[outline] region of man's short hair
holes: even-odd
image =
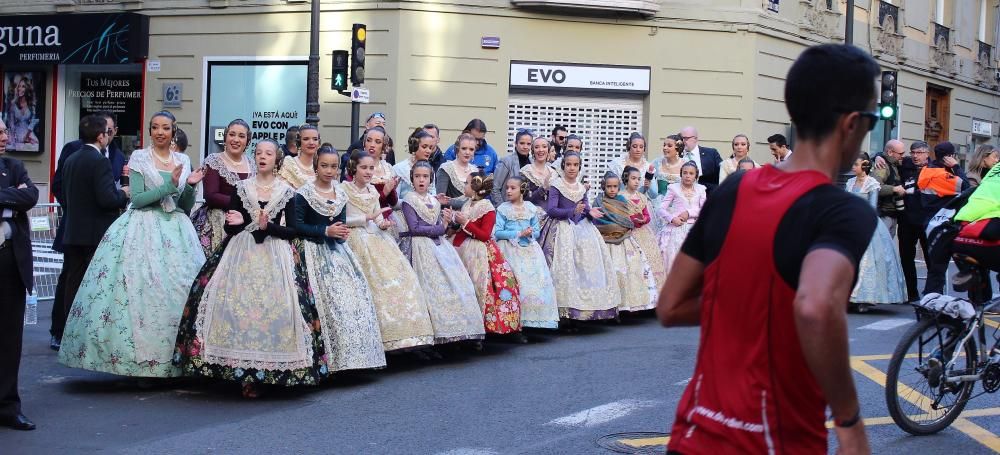
[[[568,134],[568,129],[563,125],[556,125],[552,130],[551,135],[555,136],[559,132],[567,132]]]
[[[924,141],[916,141],[911,144],[910,148],[911,152],[917,150],[922,149],[926,149],[929,151],[930,147],[928,143]]]
[[[769,144],[774,144],[780,147],[787,147],[788,143],[786,137],[781,134],[773,134],[766,139]]]
[[[86,144],[92,144],[97,143],[99,135],[106,133],[107,127],[107,121],[106,117],[96,114],[90,114],[81,119],[79,127],[79,136],[81,141]]]
[[[432,123],[428,123],[428,124],[423,125],[422,129],[427,130],[427,129],[431,129],[435,130],[435,134],[439,134],[440,133],[440,129],[437,125]]]
[[[880,70],[878,63],[867,53],[854,45],[824,44],[807,48],[794,62],[787,75],[784,94],[786,106],[798,137],[805,139],[820,140],[832,132],[841,115],[871,109],[870,104],[875,97],[875,80]]]
[[[94,113],[94,115],[97,115],[110,120],[115,123],[116,126],[117,124],[117,116],[114,114],[108,111],[99,111]]]

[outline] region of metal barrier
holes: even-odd
[[[56,285],[63,265],[63,254],[52,250],[53,241],[62,216],[59,204],[38,204],[29,211],[30,235],[32,249],[35,296],[39,299],[50,299],[54,297]]]

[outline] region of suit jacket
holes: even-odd
[[[66,205],[62,197],[62,173],[64,164],[67,159],[85,145],[81,140],[75,140],[64,145],[60,153],[55,172],[52,181],[51,190],[57,201],[61,205]],[[113,178],[116,184],[121,183],[122,173],[122,169],[126,162],[124,154],[113,142],[108,148],[108,158]],[[57,227],[56,235],[53,244],[52,248],[56,251],[62,252],[63,239],[65,232],[64,224],[60,223]]]
[[[104,157],[96,148],[85,145],[66,160],[63,166],[62,199],[65,203],[62,224],[66,227],[63,241],[64,245],[87,246],[97,246],[105,232],[118,217],[121,209],[125,207],[128,199],[124,192],[116,188],[111,168]]]
[[[0,218],[5,208],[13,211],[13,218],[7,221],[12,230],[12,248],[21,279],[28,292],[33,290],[33,275],[32,254],[28,216],[28,211],[38,203],[38,190],[29,177],[22,163],[14,159],[0,156]],[[27,188],[17,189],[21,184],[25,184]],[[9,278],[0,275],[0,280]]]
[[[720,167],[723,161],[717,149],[705,147],[699,145],[699,153],[702,165],[702,174],[697,181],[706,187],[706,191],[710,193],[719,183],[720,171]]]
[[[491,199],[496,207],[506,201],[506,180],[512,177],[519,177],[521,167],[519,158],[517,152],[512,152],[500,159],[497,163],[493,174],[494,178],[492,194]]]

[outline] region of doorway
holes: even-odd
[[[949,140],[949,130],[950,108],[949,89],[929,84],[927,85],[925,112],[924,135],[924,141],[928,143],[932,150],[937,143]]]

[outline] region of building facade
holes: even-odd
[[[761,162],[771,161],[765,138],[777,132],[792,136],[783,101],[784,76],[797,55],[810,44],[844,41],[846,0],[457,0],[377,2],[321,0],[320,125],[323,139],[342,149],[349,143],[351,99],[331,90],[331,51],[350,48],[352,23],[367,24],[366,84],[371,101],[361,106],[362,123],[371,112],[384,112],[399,156],[406,156],[403,138],[425,122],[439,124],[445,147],[473,117],[483,119],[490,129],[487,139],[501,155],[509,151],[514,131],[525,127],[547,136],[554,124],[563,124],[585,140],[587,177],[595,180],[608,160],[624,152],[627,135],[636,130],[649,137],[649,158],[660,157],[661,139],[687,125],[698,127],[701,141],[727,155],[733,135],[744,132],[751,137],[751,157]],[[192,141],[188,152],[195,161],[211,150],[220,128],[233,118],[242,117],[253,125],[255,141],[267,137],[282,140],[286,126],[304,122],[306,71],[309,42],[310,2],[306,0],[101,0],[0,0],[0,71],[4,76],[5,107],[18,92],[5,75],[29,73],[42,80],[44,95],[35,97],[37,122],[31,127],[42,139],[37,150],[10,150],[12,156],[25,160],[35,181],[48,183],[60,145],[76,138],[76,124],[82,113],[105,106],[118,112],[125,150],[143,145],[142,127],[150,114],[163,108],[172,111]],[[899,70],[900,124],[890,134],[907,142],[951,140],[966,151],[983,142],[996,142],[1000,119],[996,44],[1000,0],[855,0],[853,43],[873,53],[885,70]],[[120,17],[140,21],[130,29],[128,48],[112,59],[92,60],[104,48],[96,48],[88,61],[68,61],[65,53],[46,61],[46,36],[21,36],[20,27],[57,21],[96,26]],[[867,147],[879,151],[886,138],[877,127]]]

